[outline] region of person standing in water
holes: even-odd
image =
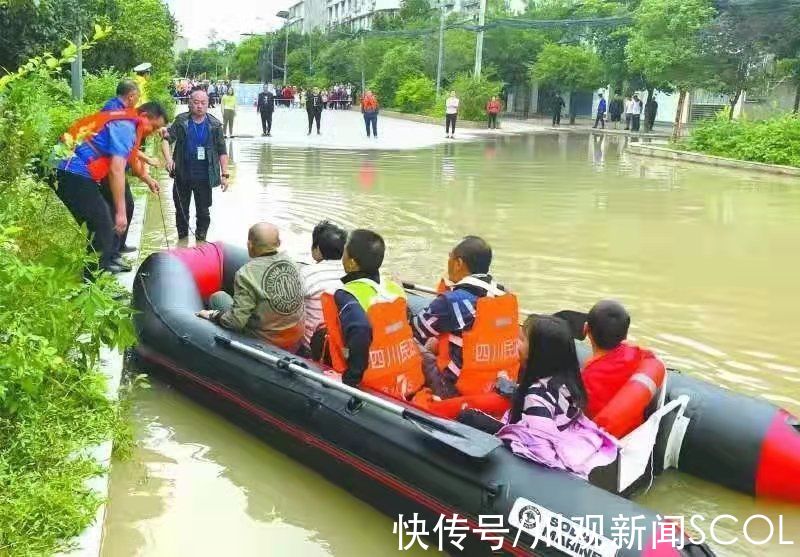
[[[455,91],[451,91],[446,101],[446,137],[450,138],[454,138],[456,124],[460,101]]]
[[[223,132],[224,138],[233,137],[233,127],[236,109],[236,100],[233,88],[228,88],[227,92],[222,98],[221,103],[223,111]]]

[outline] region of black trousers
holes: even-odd
[[[640,129],[640,115],[636,114],[632,114],[634,115],[631,115],[631,123],[630,130],[633,131],[639,131]]]
[[[496,129],[497,127],[497,114],[488,113],[488,127],[491,129]]]
[[[597,112],[596,119],[593,127],[597,129],[599,123],[602,129],[604,129],[605,112]]]
[[[561,118],[561,110],[558,110],[554,112],[552,121],[554,126],[560,124]]]
[[[316,122],[317,133],[320,133],[321,117],[321,110],[316,110],[308,113],[308,133],[310,134],[312,130],[312,123]]]
[[[365,124],[367,137],[370,137],[370,130],[372,130],[372,133],[376,138],[378,134],[377,127],[377,113],[367,114],[369,113],[364,113],[363,116]]]
[[[212,189],[207,180],[176,180],[173,186],[173,200],[175,205],[176,227],[180,238],[187,237],[189,230],[189,219],[191,198],[194,197],[196,217],[195,236],[201,240],[205,240],[210,223],[210,208],[212,204]]]
[[[124,194],[126,207],[126,215],[128,224],[122,234],[116,236],[117,241],[114,249],[115,255],[119,255],[119,249],[125,245],[134,210],[134,201],[129,182],[126,178]],[[101,192],[109,207],[112,216],[116,209],[110,187],[108,181],[104,180],[101,185]]]
[[[446,114],[446,134],[454,134],[456,126],[457,114]]]
[[[262,110],[260,113],[262,126],[262,133],[271,133],[272,121],[273,115],[273,111],[266,111]]]
[[[88,234],[88,242],[87,251],[96,253],[99,257],[99,269],[105,269],[109,268],[115,255],[115,247],[117,243],[117,237],[114,227],[114,218],[108,204],[101,193],[99,184],[91,179],[75,174],[58,170],[57,175],[57,186],[56,194],[68,209],[79,225],[86,223]]]

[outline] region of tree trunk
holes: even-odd
[[[681,135],[681,130],[683,115],[683,108],[685,103],[686,93],[685,89],[679,91],[678,103],[674,125],[672,139],[673,142],[677,142]]]
[[[735,95],[731,101],[730,102],[729,121],[733,121],[735,107],[739,100],[741,96],[742,90],[738,89]]]
[[[647,101],[645,102],[649,103],[652,99],[654,93],[654,89],[653,87],[649,87],[647,90],[648,95],[647,96]]]
[[[794,103],[793,111],[796,115],[800,110],[800,80],[798,80],[796,88],[796,93]]]
[[[568,108],[569,120],[570,125],[574,125],[575,123],[576,116],[574,112],[574,91],[570,91],[570,99]]]

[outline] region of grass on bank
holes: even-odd
[[[727,114],[720,114],[715,118],[699,123],[693,130],[689,137],[677,145],[678,148],[713,155],[754,162],[800,167],[800,117],[790,114],[757,121],[752,121],[747,119],[729,120]]]

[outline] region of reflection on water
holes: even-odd
[[[793,319],[800,311],[795,282],[798,264],[794,254],[800,233],[800,183],[795,180],[632,157],[624,153],[625,138],[560,133],[511,138],[469,144],[449,143],[430,150],[395,152],[299,149],[282,149],[256,141],[235,143],[235,187],[226,193],[215,192],[210,237],[244,245],[247,228],[257,220],[271,220],[281,226],[284,247],[299,257],[308,257],[311,228],[325,217],[349,227],[374,227],[386,237],[388,251],[385,267],[396,276],[431,284],[444,272],[448,250],[464,234],[480,234],[494,246],[494,275],[521,295],[521,306],[535,310],[586,309],[600,297],[613,296],[624,302],[633,316],[631,337],[658,352],[669,365],[743,392],[760,395],[796,413],[800,412],[800,349]],[[161,480],[171,487],[147,491],[158,503],[138,504],[136,497],[137,467],[130,465],[114,473],[114,486],[132,495],[115,497],[110,532],[137,532],[125,546],[148,554],[170,540],[153,539],[154,531],[167,532],[177,505],[187,505],[185,524],[192,515],[222,521],[213,531],[214,536],[258,539],[260,544],[279,539],[263,517],[249,523],[237,499],[244,497],[251,508],[260,494],[247,488],[247,480],[263,480],[262,457],[247,461],[253,450],[280,459],[225,422],[156,387],[140,405],[139,414],[148,453],[142,455],[147,471],[159,466]],[[781,512],[775,508],[677,474],[663,478],[643,500],[663,513],[726,512],[738,515]],[[359,547],[339,549],[323,531],[324,543],[299,532],[283,533],[299,543],[343,555],[367,555]],[[182,467],[155,464],[167,454],[197,449],[198,435],[205,438],[204,458]],[[166,245],[157,203],[150,203],[145,241],[151,250]],[[349,537],[362,536],[362,529],[335,513],[329,515]],[[175,490],[182,483],[216,512],[206,514],[199,502]],[[800,512],[787,510],[788,521],[800,544]],[[164,196],[170,246],[176,241],[168,195]],[[754,547],[727,547],[723,554],[756,555]],[[379,521],[374,511],[359,507],[360,520]],[[392,547],[391,527],[381,523],[385,548]],[[171,431],[170,443],[153,445],[160,431]],[[285,522],[313,531],[298,515]],[[299,468],[303,482],[319,482],[316,476]],[[233,469],[244,481],[223,482]],[[790,554],[785,548],[770,548],[770,555]],[[294,492],[288,470],[286,495]],[[125,518],[115,508],[130,505]],[[244,454],[235,447],[241,443],[251,448]]]

